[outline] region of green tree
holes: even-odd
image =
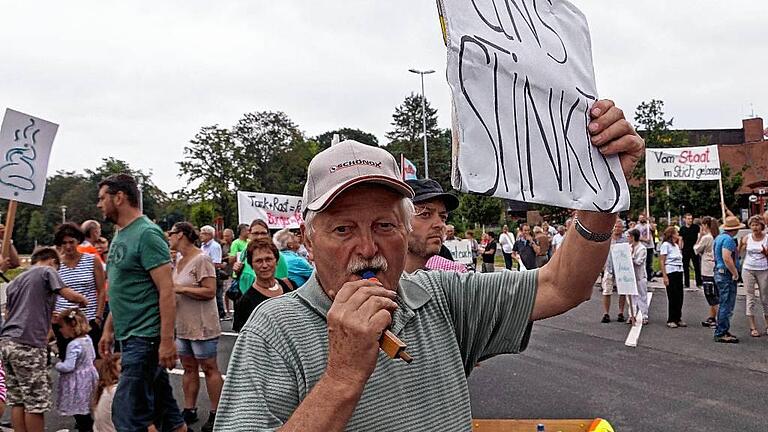
[[[190,206],[189,222],[198,227],[206,225],[212,225],[216,216],[213,203],[209,202],[201,202]]]
[[[502,199],[498,198],[474,194],[461,194],[459,198],[460,203],[459,208],[452,213],[451,217],[462,221],[462,226],[471,226],[475,224],[484,225],[495,225],[499,223],[502,213],[504,207]]]
[[[236,219],[237,207],[236,192],[247,169],[247,160],[242,163],[236,162],[237,145],[233,134],[228,130],[215,125],[203,127],[184,149],[184,160],[178,163],[180,172],[178,177],[185,177],[189,185],[179,196],[194,200],[211,200],[214,204],[214,211],[224,217],[226,223],[233,223]]]
[[[393,115],[392,130],[385,134],[390,141],[386,148],[399,160],[401,153],[417,166],[419,176],[424,178],[423,125],[421,95],[411,93],[400,106],[396,107]],[[426,101],[426,111],[427,139],[429,170],[429,177],[438,181],[445,190],[451,190],[451,129],[438,129],[437,124],[437,110],[431,107],[430,102]]]
[[[233,129],[232,133],[238,143],[234,148],[234,160],[244,165],[245,170],[239,178],[238,185],[241,189],[273,193],[274,191],[267,189],[268,175],[274,156],[287,151],[295,144],[304,140],[302,133],[284,112],[266,112],[247,113],[238,122]]]
[[[258,192],[300,194],[303,188],[308,162],[317,151],[318,143],[306,141],[300,130],[284,112],[264,112],[245,113],[232,129],[224,129],[217,126],[203,127],[184,149],[184,160],[178,163],[180,170],[179,176],[186,179],[190,185],[178,195],[194,202],[212,201],[215,214],[223,217],[226,226],[234,227],[238,222],[236,192],[240,190]]]
[[[373,146],[378,146],[378,140],[375,135],[358,129],[348,128],[346,127],[322,133],[313,139],[319,144],[319,149],[322,151],[330,146],[334,135],[338,134],[341,141],[350,139]]]
[[[28,238],[34,242],[36,246],[40,239],[45,235],[46,231],[46,222],[44,216],[39,210],[35,210],[31,212],[27,226],[27,232]]]

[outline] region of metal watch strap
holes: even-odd
[[[587,240],[594,242],[601,243],[606,241],[610,239],[612,235],[612,232],[595,233],[591,231],[584,227],[580,220],[576,217],[574,218],[575,224],[575,229],[581,236]]]

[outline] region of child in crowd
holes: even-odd
[[[94,418],[93,432],[117,432],[112,420],[112,405],[121,370],[121,358],[120,353],[113,353],[109,358],[103,359],[98,369],[99,375],[98,384],[94,392],[92,402],[93,420]],[[149,426],[148,432],[157,432],[157,429],[153,426]]]
[[[93,402],[94,432],[115,432],[116,430],[112,421],[112,403],[119,378],[121,368],[120,365],[120,353],[115,353],[107,359],[103,360],[99,368],[99,379],[98,384],[94,393]]]
[[[71,340],[67,346],[66,361],[56,364],[55,368],[60,374],[57,395],[57,408],[61,415],[74,415],[77,430],[81,432],[91,432],[93,427],[93,420],[90,414],[90,404],[94,390],[99,382],[99,376],[94,365],[95,353],[91,339],[88,334],[90,327],[86,316],[83,311],[78,308],[71,308],[61,311],[59,316],[60,330],[63,336]]]
[[[65,286],[57,272],[60,262],[59,255],[55,249],[48,247],[36,250],[31,257],[32,267],[14,279],[7,287],[7,319],[0,333],[0,349],[6,374],[8,391],[7,404],[12,407],[13,429],[18,431],[39,432],[44,431],[44,415],[50,408],[51,386],[47,365],[47,354],[48,332],[51,326],[51,319],[57,295],[84,306],[88,301],[84,296]]]

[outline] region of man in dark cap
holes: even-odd
[[[406,180],[407,184],[414,190],[414,196],[412,200],[415,208],[415,212],[412,221],[412,230],[408,236],[408,253],[406,259],[405,271],[410,273],[419,269],[425,268],[427,261],[434,255],[444,255],[440,253],[443,248],[443,239],[448,213],[458,208],[459,204],[458,198],[454,195],[444,192],[439,183],[431,179],[418,179],[416,180]],[[450,257],[450,251],[446,258]]]

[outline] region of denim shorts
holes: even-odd
[[[219,337],[209,339],[207,340],[194,340],[178,338],[176,340],[176,348],[179,356],[192,357],[199,360],[203,360],[212,358],[216,358]]]
[[[152,423],[161,432],[175,431],[185,423],[173,395],[167,372],[159,364],[159,338],[130,337],[120,342],[122,354],[121,359],[121,373],[112,406],[112,419],[116,429],[122,432],[127,431],[145,432]]]

